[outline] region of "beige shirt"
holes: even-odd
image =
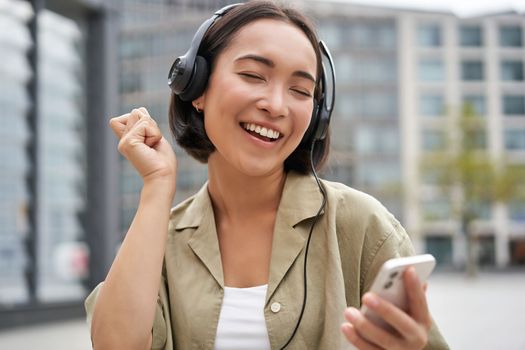
[[[287,349],[314,349],[327,350],[351,348],[340,331],[340,326],[344,321],[343,311],[348,306],[360,307],[362,295],[367,291],[380,267],[389,258],[414,254],[410,238],[396,219],[376,200],[368,195],[338,183],[322,181],[327,193],[326,206],[313,231],[308,256],[308,298],[302,321],[296,335]],[[213,210],[206,184],[198,193],[172,209],[157,309],[153,329],[153,349],[213,349],[224,291],[223,272]],[[313,177],[290,172],[287,176],[275,223],[267,294],[264,312],[271,348],[280,350],[293,332],[303,302],[303,269],[305,246],[311,224],[322,202],[322,196]],[[433,326],[426,349],[449,349],[437,328]],[[86,300],[86,308],[90,320],[100,285]]]

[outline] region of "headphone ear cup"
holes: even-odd
[[[199,97],[204,91],[208,81],[209,73],[208,64],[205,58],[201,56],[196,56],[194,66],[193,73],[191,78],[187,86],[179,95],[182,100],[187,102],[192,101]]]
[[[303,137],[300,144],[309,146],[315,136],[318,123],[319,123],[319,104],[316,102],[314,102],[314,106],[309,126]]]

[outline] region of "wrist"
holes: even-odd
[[[164,199],[168,201],[170,206],[174,198],[176,190],[175,179],[173,178],[156,178],[152,179],[144,180],[144,185],[141,192],[141,197],[147,198],[152,196],[158,199]]]

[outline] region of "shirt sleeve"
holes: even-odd
[[[395,221],[391,232],[378,243],[376,253],[371,258],[371,262],[365,273],[364,291],[369,290],[373,281],[379,270],[385,261],[392,258],[415,255],[415,252],[410,238],[402,226],[396,221]],[[434,320],[432,320],[432,326],[428,335],[428,342],[424,350],[447,350],[449,347],[440,332]]]
[[[159,290],[159,294],[157,299],[156,308],[152,330],[152,350],[173,350],[171,336],[171,328],[166,320],[165,315],[169,314],[169,313],[165,306],[167,298],[164,276]],[[85,301],[86,319],[87,317],[88,328],[91,335],[91,326],[94,308],[99,294],[104,282],[100,282],[88,296]]]

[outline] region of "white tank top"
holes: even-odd
[[[270,345],[264,315],[264,308],[267,289],[267,285],[246,288],[240,288],[224,287],[224,297],[219,318],[214,350],[247,350],[245,349],[270,350]]]

